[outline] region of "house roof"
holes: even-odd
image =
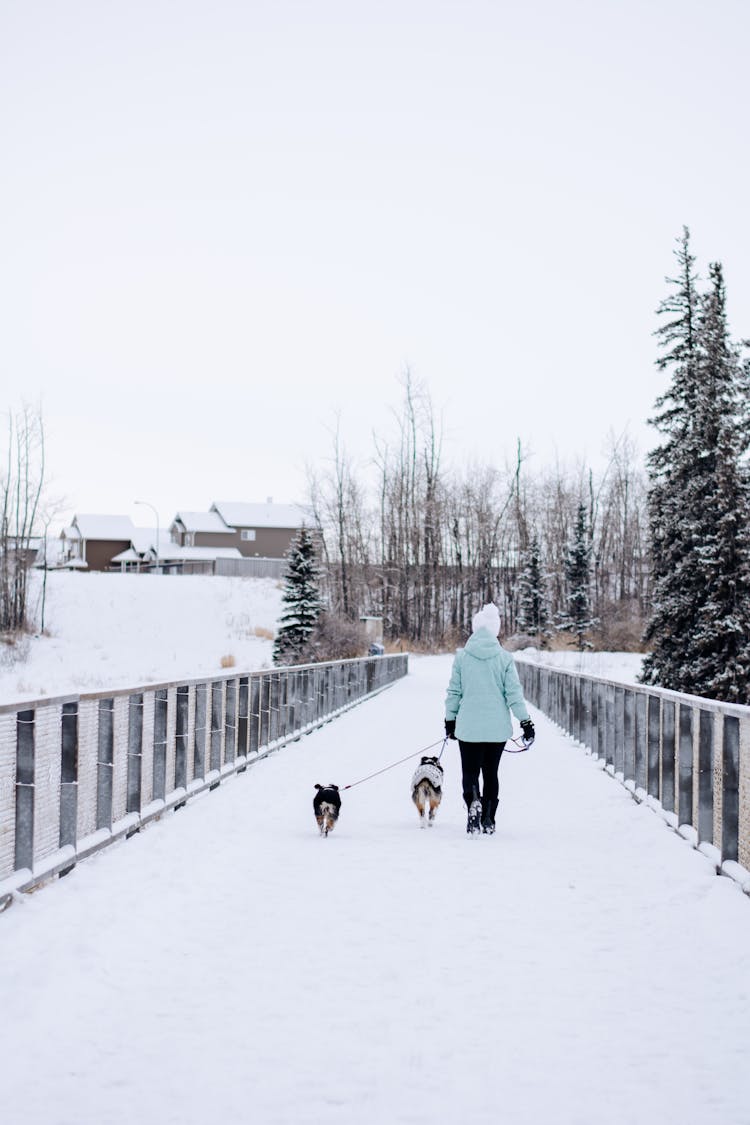
[[[130,547],[114,556],[111,561],[112,563],[131,562],[140,562],[142,558],[142,554]]]
[[[194,512],[178,511],[173,522],[180,520],[186,531],[205,533],[225,533],[230,535],[234,534],[234,529],[227,526],[217,511],[201,512]]]
[[[212,503],[211,510],[219,514],[226,525],[232,528],[273,528],[296,529],[311,522],[311,518],[301,506],[295,504],[253,503],[219,501]]]
[[[82,538],[88,540],[131,541],[136,530],[130,517],[122,515],[80,514],[74,517],[73,523],[78,529]]]
[[[148,550],[155,546],[156,536],[155,527],[145,528],[136,527],[131,538],[131,543],[136,552],[142,555]],[[159,544],[160,554],[173,545],[168,530],[160,527],[159,534]]]

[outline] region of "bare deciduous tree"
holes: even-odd
[[[45,463],[44,431],[41,410],[24,405],[19,411],[8,413],[6,431],[7,447],[0,484],[0,632],[13,635],[27,627],[28,572],[35,553],[31,544],[39,521],[39,507],[44,479]]]

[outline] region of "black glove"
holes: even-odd
[[[456,736],[455,734],[456,720],[454,719],[445,719],[445,734],[446,738],[455,740]]]
[[[530,719],[528,719],[521,722],[521,727],[523,734],[523,736],[527,743],[533,742],[535,738],[535,729],[533,723]]]

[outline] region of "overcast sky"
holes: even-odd
[[[158,506],[163,524],[179,509],[205,509],[214,499],[291,501],[304,497],[306,464],[327,458],[336,413],[351,453],[367,458],[373,429],[387,433],[406,366],[426,384],[445,423],[447,459],[503,462],[519,436],[540,466],[556,457],[599,459],[608,431],[629,428],[643,450],[654,438],[644,423],[662,386],[655,369],[654,314],[682,224],[689,224],[700,266],[723,260],[733,332],[750,336],[750,197],[748,143],[750,4],[747,0],[455,0],[0,0],[0,377],[3,409],[41,398],[46,420],[51,492],[67,497],[66,511],[122,512],[147,525],[150,513],[131,504],[138,497]]]

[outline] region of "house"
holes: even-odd
[[[210,512],[216,514],[233,534],[228,544],[237,547],[244,558],[257,557],[269,559],[283,559],[293,538],[303,525],[311,526],[311,518],[300,505],[274,503],[270,497],[265,503],[253,503],[222,501],[213,502]]]
[[[184,547],[212,547],[223,548],[234,546],[235,530],[227,526],[217,512],[188,512],[182,511],[177,513],[169,529],[172,543]]]
[[[202,574],[213,575],[227,572],[223,564],[243,561],[239,551],[233,547],[181,546],[171,544],[160,550],[159,561],[159,569],[160,573],[191,574]],[[154,549],[150,549],[145,558],[147,566],[153,568],[156,562]]]
[[[59,566],[101,571],[109,570],[113,557],[130,548],[136,529],[130,517],[118,515],[82,514],[74,516],[70,526],[62,531],[60,537],[61,546]]]
[[[241,561],[242,557],[236,548],[224,546],[184,546],[175,542],[169,532],[160,530],[158,556],[156,548],[154,529],[136,527],[130,546],[112,559],[111,569],[126,573],[201,574],[216,574],[221,564],[219,560],[232,562]]]

